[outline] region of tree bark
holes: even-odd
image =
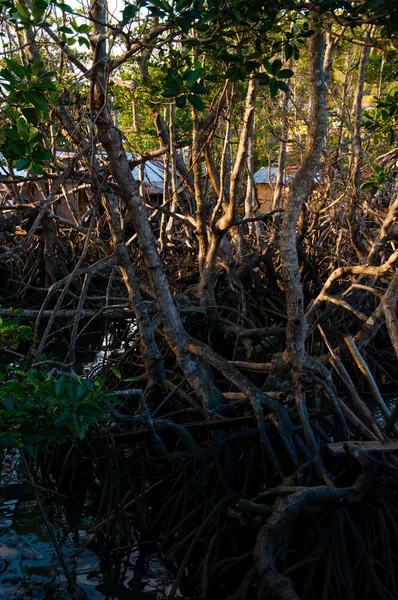
[[[283,281],[286,292],[286,307],[288,319],[286,334],[286,355],[291,364],[296,406],[303,428],[308,451],[319,475],[330,486],[331,482],[323,466],[316,441],[308,418],[302,369],[305,356],[305,340],[307,329],[307,324],[304,313],[304,297],[300,274],[296,230],[301,210],[311,192],[315,175],[319,166],[320,156],[326,128],[325,87],[323,66],[324,50],[324,43],[321,31],[315,27],[315,32],[308,42],[308,51],[310,74],[310,109],[306,151],[303,163],[290,187],[282,222],[280,242]]]
[[[361,178],[361,170],[363,162],[363,152],[361,135],[362,115],[363,110],[362,107],[364,91],[365,77],[365,71],[370,52],[370,45],[367,43],[361,47],[357,83],[353,108],[353,124],[352,147],[352,154],[350,166],[350,177],[351,205],[348,217],[348,223],[351,235],[351,239],[359,260],[364,260],[367,254],[365,245],[362,238],[360,230],[360,223],[358,219]],[[367,32],[366,39],[368,43],[374,35],[374,26]]]

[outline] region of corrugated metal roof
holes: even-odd
[[[163,189],[164,177],[164,166],[162,161],[157,161],[146,161],[144,164],[144,179],[143,183],[145,187],[149,188],[150,193],[162,193]],[[132,171],[133,176],[136,180],[140,179],[140,170],[137,165]]]
[[[153,160],[144,162],[144,187],[152,194],[160,194],[163,192],[164,174],[164,165],[162,160]],[[75,156],[75,152],[58,150],[57,153],[57,158],[60,160],[70,160]],[[3,164],[0,159],[0,177],[9,177],[10,173],[4,163]],[[16,170],[14,167],[14,177],[27,177],[27,170]],[[134,178],[138,180],[140,177],[139,167],[137,165],[132,171]],[[132,155],[127,156],[131,159]]]
[[[273,166],[269,167],[267,166],[259,169],[254,175],[254,182],[257,184],[264,184],[275,183],[278,168]],[[291,181],[297,171],[297,167],[287,167],[285,171],[285,184]]]

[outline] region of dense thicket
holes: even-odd
[[[294,2],[156,0],[114,7],[99,0],[82,9],[46,0],[2,2],[0,94],[2,99],[0,239],[1,315],[10,315],[9,306],[23,309],[18,318],[34,321],[34,340],[6,351],[25,368],[48,365],[53,376],[73,375],[83,334],[98,322],[115,336],[121,320],[134,318],[118,354],[108,354],[101,371],[119,395],[119,405],[109,405],[109,415],[85,441],[73,442],[73,451],[51,441],[52,458],[41,457],[42,474],[62,465],[62,480],[79,477],[80,451],[96,473],[102,493],[95,539],[101,544],[128,536],[132,522],[162,537],[161,551],[176,577],[167,597],[182,593],[204,598],[377,598],[397,598],[397,405],[398,323],[394,309],[398,299],[397,80],[398,13],[395,2]],[[145,185],[145,174],[155,158],[162,166],[161,190]],[[64,361],[51,357],[53,339],[65,341]],[[254,173],[266,165],[265,182],[257,184]]]

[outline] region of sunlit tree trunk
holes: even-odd
[[[350,182],[349,191],[351,195],[351,204],[348,216],[348,221],[353,245],[360,260],[364,260],[367,254],[366,247],[363,241],[360,230],[360,222],[359,207],[361,180],[361,170],[363,162],[363,153],[361,133],[362,121],[364,88],[365,82],[365,72],[370,52],[370,42],[374,35],[374,27],[372,26],[365,36],[365,42],[360,51],[360,58],[359,62],[357,83],[353,108],[353,123],[352,146],[352,153],[350,165]]]
[[[326,127],[325,84],[323,67],[324,51],[323,35],[319,29],[315,27],[315,32],[308,42],[308,49],[310,88],[310,107],[306,149],[304,160],[290,187],[282,220],[280,243],[283,281],[286,293],[286,307],[288,320],[286,332],[286,355],[291,364],[296,406],[302,425],[309,455],[319,475],[328,484],[332,484],[322,464],[317,443],[308,418],[305,389],[303,378],[303,366],[306,354],[305,343],[307,325],[304,313],[304,296],[300,273],[296,231],[301,211],[312,190],[314,178],[318,168]]]

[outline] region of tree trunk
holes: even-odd
[[[324,48],[323,36],[319,29],[315,27],[315,32],[308,42],[308,51],[310,74],[310,109],[306,151],[303,163],[291,185],[286,204],[281,227],[280,248],[283,280],[286,292],[286,305],[288,320],[286,332],[286,355],[291,364],[296,406],[303,428],[308,451],[318,474],[327,484],[331,483],[322,463],[318,447],[308,417],[303,377],[302,373],[305,354],[305,341],[307,325],[304,313],[304,297],[300,274],[296,232],[299,217],[304,204],[312,191],[313,181],[318,168],[323,141],[325,137],[326,120],[325,97],[325,87],[323,66]]]
[[[352,154],[350,166],[350,184],[349,189],[351,193],[351,205],[348,217],[348,221],[352,242],[359,259],[364,260],[367,254],[366,247],[362,239],[360,230],[359,211],[359,206],[361,179],[361,171],[363,160],[363,152],[361,135],[362,115],[363,110],[362,107],[364,91],[365,75],[366,66],[369,58],[370,46],[368,45],[374,34],[374,26],[367,33],[365,40],[366,44],[362,46],[360,53],[357,84],[353,108],[353,124],[352,147]]]

